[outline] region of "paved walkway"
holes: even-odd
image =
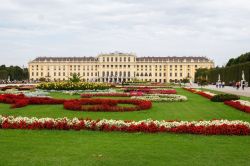
[[[246,88],[243,90],[241,88],[238,90],[235,88],[228,86],[223,87],[225,88],[216,88],[216,86],[214,85],[209,85],[205,87],[203,87],[211,90],[214,90],[222,92],[229,93],[242,96],[250,97],[250,87]]]

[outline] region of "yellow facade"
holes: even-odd
[[[96,82],[122,82],[127,81],[140,80],[154,82],[168,82],[180,80],[188,77],[194,80],[195,70],[199,68],[210,68],[214,67],[214,62],[205,57],[138,57],[133,54],[127,54],[115,52],[116,53],[105,54],[101,54],[96,57],[39,57],[29,63],[29,71],[31,80],[38,80],[42,78],[51,81],[59,81],[66,80],[70,77],[75,73],[79,75],[83,80],[90,82],[98,81]]]

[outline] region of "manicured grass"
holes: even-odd
[[[88,131],[42,131],[8,130],[0,130],[0,142],[1,146],[0,151],[0,165],[26,165],[47,165],[105,165],[109,166],[116,165],[126,166],[129,165],[164,165],[224,165],[229,166],[242,165],[249,165],[249,153],[250,137],[242,136],[206,136],[192,135],[158,134],[128,133],[111,132],[111,133]]]
[[[14,109],[10,109],[8,104],[0,104],[0,114],[3,115],[27,116],[30,117],[34,116],[39,117],[67,117],[71,118],[76,117],[98,119],[106,118],[109,119],[139,120],[151,118],[151,119],[164,120],[198,120],[205,119],[203,120],[219,119],[242,120],[250,122],[250,115],[244,112],[239,111],[235,109],[223,104],[224,103],[211,102],[207,99],[200,96],[196,94],[191,93],[182,89],[177,89],[178,94],[184,95],[188,97],[188,102],[159,103],[153,103],[152,109],[144,111],[128,112],[84,112],[65,110],[63,109],[63,105],[32,105],[22,108]],[[59,93],[52,93],[52,96],[58,98],[79,98],[79,95],[72,96]]]
[[[228,166],[243,165],[249,165],[250,145],[250,136],[206,136],[200,135],[178,134],[160,133],[156,134],[134,133],[109,132],[87,131],[64,131],[36,130],[32,131],[24,130],[0,130],[0,165],[23,165],[27,166],[32,165],[105,165],[144,165],[165,165],[224,165]],[[45,105],[29,106],[17,109],[10,109],[8,104],[0,104],[0,114],[5,115],[45,117],[77,117],[97,119],[105,118],[112,119],[125,119],[138,120],[150,118],[155,119],[163,119],[172,120],[177,119],[181,120],[220,119],[242,120],[250,122],[250,115],[220,103],[214,103],[196,94],[191,93],[181,89],[177,89],[178,94],[184,95],[188,97],[188,102],[162,103],[153,103],[153,108],[147,111],[127,112],[122,113],[118,112],[76,112],[63,109],[63,105]],[[79,95],[72,96],[59,93],[51,93],[52,96],[58,98],[79,98]]]

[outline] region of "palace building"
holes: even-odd
[[[201,68],[210,68],[214,67],[214,62],[206,57],[173,57],[169,56],[163,57],[137,57],[136,55],[128,53],[124,53],[114,52],[116,53],[101,54],[96,57],[39,57],[28,63],[29,67],[30,80],[38,80],[45,79],[49,81],[58,81],[67,80],[75,73],[79,75],[83,80],[90,82],[124,82],[128,81],[139,80],[153,82],[162,82],[160,83],[176,81],[189,77],[193,81],[196,69]]]

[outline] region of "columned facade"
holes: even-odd
[[[214,67],[214,62],[205,57],[138,57],[133,54],[128,54],[116,52],[115,53],[105,54],[101,54],[96,57],[39,57],[29,63],[29,71],[31,80],[38,80],[59,81],[66,80],[70,77],[75,73],[79,75],[83,80],[90,82],[112,82],[119,83],[128,81],[139,80],[147,81],[152,82],[166,82],[177,81],[188,77],[194,79],[195,70],[199,68],[210,68]]]

